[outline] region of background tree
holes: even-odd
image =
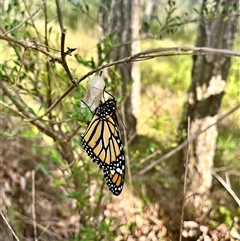
[[[239,89],[236,84],[239,77],[239,51],[199,47],[192,47],[198,22],[201,18],[199,1],[154,1],[149,5],[143,0],[140,10],[141,18],[133,17],[135,13],[134,1],[55,1],[10,1],[2,3],[0,11],[1,24],[0,28],[1,58],[0,79],[1,105],[0,146],[1,150],[0,163],[0,240],[14,241],[13,230],[20,240],[95,240],[177,240],[180,235],[180,220],[183,224],[183,236],[195,239],[209,239],[213,237],[239,239],[239,180],[239,165],[238,160],[240,147],[239,136],[239,115],[236,111],[239,106]],[[196,215],[189,219],[180,217],[182,206],[182,189],[174,170],[176,166],[176,153],[186,146],[187,142],[177,143],[177,132],[186,91],[190,81],[191,55],[198,57],[211,54],[218,57],[235,56],[230,73],[225,97],[222,99],[223,113],[227,113],[221,119],[216,154],[219,160],[213,173],[216,177],[210,198],[213,204],[211,212],[200,217]],[[132,175],[127,173],[123,192],[116,198],[108,191],[101,170],[93,164],[81,147],[80,136],[93,116],[87,108],[81,108],[80,102],[86,91],[87,79],[102,71],[109,92],[115,96],[120,104],[130,100],[133,87],[133,70],[137,60],[141,71],[141,106],[137,120],[137,138],[133,125],[124,121],[132,140],[125,143]],[[142,52],[138,52],[134,35],[140,33]],[[99,32],[98,19],[102,19],[101,27],[105,30]],[[229,10],[229,16],[236,17],[236,12]],[[129,103],[130,109],[130,113],[134,113],[134,108]],[[234,48],[239,49],[238,37]],[[136,27],[135,21],[140,21],[140,28]],[[100,6],[107,10],[98,12]],[[123,72],[124,82],[118,71]],[[222,178],[226,175],[228,183]],[[130,177],[133,181],[130,186]],[[108,23],[110,27],[103,24]]]
[[[181,141],[186,139],[187,133],[189,127],[189,138],[217,121],[223,95],[224,95],[229,73],[231,59],[229,56],[213,55],[195,55],[193,58],[194,63],[192,71],[192,81],[188,93],[188,97],[185,106],[185,112],[183,113],[182,122],[180,129]],[[187,169],[188,181],[186,197],[192,197],[187,200],[195,206],[198,213],[202,211],[198,206],[204,207],[209,206],[209,192],[212,186],[212,172],[214,164],[214,160],[217,143],[218,134],[217,125],[214,125],[193,141],[188,148]],[[206,47],[218,49],[232,49],[237,30],[238,20],[237,11],[239,8],[239,1],[209,1],[205,0],[202,4],[201,14],[201,18],[196,45],[198,47]],[[179,158],[181,174],[185,171],[183,164],[186,163],[186,150],[180,152],[180,158]],[[191,119],[188,124],[188,117]]]

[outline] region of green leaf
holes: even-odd
[[[50,27],[48,31],[48,32],[49,38],[52,32],[52,27]]]
[[[66,185],[65,179],[64,181],[62,178],[57,178],[55,177],[52,182],[52,186],[55,187],[61,187]]]
[[[36,168],[34,169],[42,171],[43,173],[48,174],[49,172],[49,170],[48,161],[44,161],[40,163],[36,166]]]
[[[28,108],[29,112],[30,113],[34,115],[34,116],[38,116],[37,115],[31,107]]]
[[[76,61],[86,67],[90,67],[91,69],[95,69],[96,67],[95,63],[92,57],[91,60],[86,60],[82,58],[82,57],[78,55],[74,55],[76,60],[78,60]]]
[[[237,3],[233,3],[233,8],[236,13],[239,9]]]
[[[1,134],[3,134],[3,136],[11,137],[13,135],[9,132],[5,131]]]
[[[157,17],[159,16],[154,15],[153,17],[152,15],[152,20],[157,22],[159,25],[160,26],[162,26],[162,24],[159,18]]]
[[[41,104],[38,110],[38,114],[43,108],[44,110],[44,105],[42,104]]]
[[[51,155],[51,159],[53,162],[54,163],[57,165],[60,165],[60,160],[59,162],[60,157],[59,159],[59,152],[58,154],[57,150],[53,149],[52,148],[50,152]]]

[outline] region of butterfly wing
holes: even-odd
[[[125,172],[125,160],[123,146],[122,142],[116,114],[116,101],[112,99],[100,104],[97,108],[93,117],[86,131],[82,136],[82,144],[84,149],[91,158],[93,162],[97,163],[102,170],[103,170],[105,179],[110,191],[115,195],[119,195],[123,188]]]
[[[106,157],[105,150],[104,150],[102,141],[101,141],[104,122],[96,115],[94,115],[92,120],[89,125],[85,133],[81,136],[82,141],[82,145],[84,149],[87,153],[90,158],[91,156],[92,161],[98,164],[100,168],[104,170],[106,167],[107,169]]]
[[[114,195],[118,196],[122,191],[124,183],[125,171],[125,161],[123,156],[123,158],[120,162],[119,160],[119,165],[112,167],[111,166],[109,170],[104,170],[104,177],[106,181],[106,183],[109,189]]]

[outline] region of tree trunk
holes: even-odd
[[[104,3],[105,8],[101,7],[99,11],[100,13],[100,24],[102,27],[104,34],[113,34],[113,45],[115,46],[112,52],[110,57],[113,61],[127,57],[132,55],[140,51],[139,33],[140,25],[140,1],[136,0],[128,1],[130,0],[114,1],[110,1],[102,0],[101,3],[102,7]],[[128,138],[136,133],[136,120],[140,103],[140,71],[137,63],[128,63],[123,65],[118,65],[116,68],[120,75],[121,80],[123,84],[121,87],[122,97],[124,97],[124,106],[123,111],[124,123],[127,127]]]
[[[202,130],[216,121],[218,117],[218,113],[225,88],[230,66],[230,58],[226,56],[214,55],[197,55],[193,57],[194,63],[192,71],[192,83],[188,92],[188,97],[185,106],[185,111],[182,118],[182,122],[179,129],[181,134],[187,133],[187,118],[190,117],[190,136]],[[207,206],[208,194],[212,185],[212,170],[218,133],[217,126],[215,125],[209,129],[198,137],[193,143],[189,144],[187,172],[188,173],[187,184],[187,193],[188,201],[192,203],[194,207],[198,207],[197,211],[201,211],[200,207]],[[218,0],[214,1],[204,0],[202,7],[202,20],[200,23],[196,46],[223,49],[232,49],[233,43],[237,29],[237,15],[234,6],[238,9],[239,5],[239,0],[228,1]],[[180,161],[180,174],[182,175],[184,171],[184,164],[186,161],[186,152],[180,152],[179,163]],[[185,139],[181,136],[181,141]],[[233,9],[233,11],[228,10]]]

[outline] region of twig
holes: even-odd
[[[71,141],[71,140],[76,134],[82,126],[80,125],[78,125],[77,128],[76,127],[74,131],[72,131],[71,135],[68,136],[66,140],[67,142],[70,141]]]
[[[34,235],[35,241],[38,241],[37,235],[36,220],[35,204],[35,172],[33,169],[32,174],[32,215],[33,219]]]
[[[149,165],[134,175],[134,179],[136,176],[143,175],[148,172],[152,169],[157,165],[163,161],[174,155],[176,153],[182,149],[189,143],[193,142],[198,136],[206,131],[213,126],[220,122],[229,115],[235,111],[240,107],[240,104],[238,104],[229,111],[227,112],[216,120],[217,121],[207,127],[201,131],[190,137],[190,139],[185,141],[171,151],[166,154],[159,159]]]
[[[129,159],[130,161],[129,154],[129,153],[127,141],[127,132],[126,128],[123,128],[124,133],[123,137],[124,135],[124,143],[126,143],[125,148],[125,161],[127,169],[128,177],[129,181],[129,185],[132,190],[133,188],[132,181],[132,177],[130,164]],[[122,103],[121,108],[121,112],[123,120],[123,123],[126,123],[125,111],[124,110],[124,106]],[[126,177],[126,174],[125,175]]]
[[[125,160],[127,168],[128,173],[129,185],[131,188],[132,190],[133,188],[132,181],[132,177],[131,170],[129,154],[128,145],[125,145],[125,159],[127,160]],[[126,144],[127,142],[127,133],[125,128],[123,128],[125,133],[124,136],[124,140]]]
[[[65,38],[67,30],[65,29],[62,30],[61,45],[61,53],[62,65],[66,72],[69,77],[70,80],[73,84],[75,87],[76,83],[74,81],[73,77],[69,69],[68,65],[66,61],[66,55],[64,50],[65,42]]]
[[[180,55],[185,54],[185,52],[189,52],[194,55],[204,54],[208,54],[228,56],[233,56],[240,57],[240,52],[228,50],[229,49],[219,49],[203,47],[168,47],[164,48],[158,48],[144,51],[122,59],[101,66],[85,75],[89,76],[90,75],[100,71],[101,70],[115,65],[142,60],[146,60],[143,58],[152,58],[171,55],[173,53],[167,53],[170,52],[177,52],[179,56]],[[33,41],[25,41],[17,40],[13,38],[4,35],[0,35],[0,39],[7,40],[5,41],[13,42],[25,48],[31,48],[39,51],[51,58],[52,60],[61,63],[60,59],[53,56],[46,51],[42,50],[44,49],[39,48],[37,44],[32,42]],[[163,54],[154,55],[154,53],[165,53]],[[77,83],[81,82],[82,78],[81,77]]]
[[[51,62],[56,62],[61,63],[61,59],[52,55],[47,51],[45,49],[41,48],[42,45],[35,44],[37,43],[33,41],[28,41],[18,40],[8,36],[0,35],[0,39],[17,44],[23,47],[24,48],[28,49],[33,49],[38,51],[42,53],[48,57],[49,57]]]
[[[64,30],[62,16],[61,10],[59,2],[59,0],[55,0],[57,13],[58,19],[58,20],[60,27],[61,31],[63,31]]]
[[[48,229],[48,227],[53,225],[54,223],[50,221],[48,222],[50,223],[46,225],[48,226],[42,226],[41,224],[37,223],[36,222],[36,226],[40,229],[43,230],[41,234],[40,233],[39,237],[43,235],[45,233],[46,233],[51,236],[54,236],[55,239],[54,240],[56,239],[65,241],[67,239],[62,238],[61,236],[56,233],[55,233]],[[32,223],[32,219],[30,219],[30,218],[19,213],[18,212],[18,216],[22,219],[25,219],[23,220],[31,225]]]
[[[33,122],[40,119],[49,114],[52,109],[63,99],[82,81],[89,76],[111,66],[138,61],[142,61],[148,59],[164,56],[171,54],[173,54],[168,52],[176,52],[180,55],[183,54],[187,54],[184,52],[189,52],[193,55],[206,54],[213,54],[229,56],[240,56],[240,52],[233,51],[224,49],[218,49],[202,47],[170,47],[166,48],[158,48],[140,52],[131,56],[109,63],[101,66],[95,69],[90,71],[79,79],[76,84],[72,84],[65,92],[62,96],[61,96],[48,108],[44,114],[38,117],[31,120]],[[62,59],[55,57],[48,52],[38,47],[35,43],[28,41],[20,41],[0,34],[0,39],[1,39],[21,45],[22,47],[35,49],[41,52],[50,58],[50,61],[55,62],[62,64]],[[154,55],[154,53],[163,53],[161,54]],[[71,80],[71,74],[70,76]]]
[[[46,111],[45,113],[40,116],[39,116],[35,118],[31,118],[33,119],[29,120],[32,124],[33,123],[36,121],[41,119],[48,114],[49,114],[52,109],[59,103],[74,89],[75,85],[73,83],[64,93],[64,94],[57,99]]]
[[[39,122],[35,122],[34,125],[45,134],[52,138],[54,140],[58,139],[57,138],[56,134],[48,129],[43,123],[38,121]],[[10,106],[8,105],[4,102],[0,100],[0,104],[1,104],[9,109],[15,113],[19,116],[23,118],[26,121],[30,123],[31,123],[30,118],[27,116],[21,113],[20,111],[16,110]]]
[[[221,177],[222,176],[220,176],[214,171],[212,171],[212,175],[222,184],[231,195],[238,205],[239,207],[240,205],[240,200],[237,196],[236,194],[231,188]]]
[[[28,120],[28,117],[23,114],[20,112],[16,110],[4,102],[0,100],[0,104],[1,104],[15,113],[19,116],[26,120]]]
[[[31,22],[33,27],[35,30],[38,40],[38,42],[41,42],[40,34],[39,33],[32,18],[31,18]],[[26,11],[27,11],[29,16],[31,17],[31,13],[30,14],[29,7],[27,5],[26,1],[24,0],[23,2],[25,6]]]
[[[0,81],[0,86],[5,95],[12,101],[18,110],[13,109],[13,108],[4,102],[0,100],[0,103],[6,107],[13,111],[20,116],[25,120],[29,122],[30,122],[31,118],[33,118],[33,116],[20,101],[16,98],[15,99],[16,94],[12,90],[7,87],[3,81],[1,83]],[[45,134],[49,136],[54,140],[58,139],[57,138],[56,134],[52,131],[47,128],[45,124],[41,121],[38,121],[34,123],[35,126]]]
[[[233,56],[240,57],[240,52],[230,50],[226,49],[219,49],[203,47],[168,47],[164,48],[158,48],[144,51],[122,59],[101,66],[85,75],[90,75],[100,71],[101,70],[115,65],[142,60],[146,60],[143,58],[152,58],[164,56],[168,56],[168,54],[173,54],[167,52],[177,52],[179,56],[180,55],[185,54],[185,52],[189,52],[194,55],[204,54],[208,54],[228,56]],[[37,44],[32,42],[33,41],[25,41],[17,40],[13,38],[4,35],[0,35],[0,39],[7,40],[5,41],[13,42],[25,48],[30,48],[39,50],[41,52],[51,58],[52,58],[52,61],[56,61],[60,63],[61,63],[61,60],[51,55],[46,51],[45,51],[40,48],[38,48]],[[163,54],[159,55],[154,55],[154,53],[165,53]],[[77,83],[81,82],[82,78],[81,77]]]
[[[62,35],[61,36],[61,55],[62,65],[66,72],[69,77],[70,81],[75,85],[74,80],[73,82],[73,77],[69,69],[68,65],[66,61],[65,47],[65,38],[67,30],[64,28],[62,15],[60,5],[59,0],[55,0],[57,12],[58,20],[60,27]]]
[[[28,17],[30,18],[28,18],[18,25],[16,26],[12,29],[8,31],[3,34],[3,35],[7,36],[6,35],[12,32],[23,25],[24,24],[29,20],[33,18],[40,10],[43,6],[47,0],[44,0],[37,10],[32,14]]]
[[[189,143],[190,135],[190,125],[191,127],[190,117],[188,117],[188,140],[186,148],[186,161],[185,168],[184,179],[183,196],[183,200],[181,214],[181,221],[180,228],[179,241],[182,241],[183,222],[184,218],[184,214],[185,200],[186,193],[187,187],[187,182],[188,170],[189,154],[189,147],[190,141]]]
[[[97,216],[99,213],[101,209],[101,206],[102,200],[104,196],[103,192],[105,184],[105,180],[103,179],[100,189],[99,195],[97,203],[93,212],[93,217],[97,217]]]
[[[157,155],[160,155],[162,152],[160,150],[156,150],[156,151],[147,156],[144,160],[144,164],[146,164],[146,163]]]
[[[17,241],[20,241],[11,227],[7,220],[2,212],[0,213],[4,221],[7,225],[8,227],[11,231],[13,235]]]
[[[137,61],[138,58],[141,57],[146,56],[144,57],[149,57],[149,54],[155,53],[156,52],[177,51],[179,52],[179,56],[181,51],[193,51],[192,55],[193,54],[201,54],[205,53],[212,54],[222,54],[234,56],[240,56],[240,53],[238,52],[233,51],[216,49],[206,48],[200,48],[194,47],[196,48],[180,47],[172,47],[168,48],[160,48],[146,51],[138,53],[129,57],[106,64],[99,67],[91,71],[90,71],[79,79],[76,84],[78,85],[79,83],[89,76],[102,70],[106,68],[108,68],[115,65],[126,63]],[[51,107],[42,115],[32,120],[33,121],[40,119],[46,115],[63,99],[76,87],[73,83],[67,90],[59,99],[55,101]],[[150,57],[155,57],[153,56],[155,55],[151,56]]]
[[[21,62],[19,70],[17,74],[17,76],[15,80],[15,82],[13,86],[17,86],[19,82],[19,78],[21,71],[24,61],[26,50],[25,48],[22,56],[21,61]]]

